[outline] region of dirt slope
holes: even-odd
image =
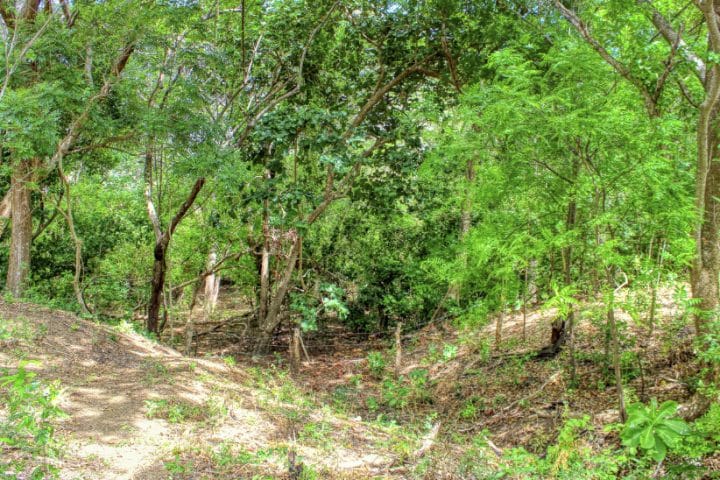
[[[387,474],[393,456],[382,446],[390,444],[388,434],[376,426],[340,417],[325,409],[319,409],[288,382],[279,382],[256,372],[252,375],[219,359],[186,358],[141,336],[80,319],[73,315],[28,304],[0,302],[0,318],[5,329],[13,333],[11,340],[0,342],[0,368],[14,368],[23,358],[40,361],[28,367],[47,380],[59,380],[62,388],[60,407],[70,415],[59,424],[58,433],[65,443],[64,455],[59,461],[61,478],[106,479],[227,478],[283,478],[287,471],[288,450],[292,449],[323,478],[393,478]]]

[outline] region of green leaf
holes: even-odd
[[[649,450],[655,446],[656,442],[653,430],[648,426],[640,436],[640,445],[642,449]]]

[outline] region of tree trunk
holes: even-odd
[[[474,160],[471,158],[466,161],[465,180],[466,184],[464,193],[465,197],[462,204],[460,228],[460,233],[459,237],[460,241],[464,240],[471,229],[472,219],[472,185],[475,179],[475,171]],[[460,291],[462,286],[460,280],[453,280],[450,285],[446,297],[456,302],[460,301]],[[462,270],[467,268],[467,253],[464,249],[461,253],[461,257],[460,261]]]
[[[78,236],[75,227],[72,205],[72,201],[70,181],[64,170],[62,158],[58,160],[58,173],[64,188],[66,204],[66,210],[61,212],[65,218],[68,228],[75,247],[75,268],[73,280],[73,287],[77,302],[83,313],[89,314],[90,311],[85,301],[81,284],[83,270],[82,249],[82,241]],[[60,209],[59,202],[58,209]]]
[[[567,323],[574,321],[574,311],[572,308],[566,317],[556,319],[552,325],[550,347],[557,354],[565,340]],[[571,285],[572,281],[572,264],[573,248],[571,243],[562,249],[563,275],[563,281],[565,286]],[[568,204],[566,216],[566,231],[572,230],[575,226],[577,219],[577,209],[576,192],[572,191]],[[569,188],[575,189],[581,166],[580,158],[576,156],[573,162],[571,179],[573,183]]]
[[[154,251],[154,263],[153,274],[151,284],[151,293],[148,305],[148,315],[146,325],[147,330],[154,333],[159,334],[159,314],[162,301],[163,291],[165,283],[166,269],[166,260],[167,242],[163,238],[156,243]]]
[[[296,325],[293,329],[293,332],[289,348],[290,358],[290,363],[291,369],[294,373],[298,373],[300,371],[301,357],[300,349],[301,335],[300,327]]]
[[[197,299],[202,285],[201,279],[198,279],[193,288],[193,295],[189,307],[187,320],[185,330],[185,355],[190,356],[193,352],[194,330],[194,310],[197,303]]]
[[[261,255],[260,272],[260,288],[258,313],[259,325],[265,321],[268,312],[270,288],[270,237],[267,204],[266,199],[263,217],[263,223],[262,228],[263,242]]]
[[[217,261],[217,248],[213,246],[208,256],[207,271],[210,272],[205,278],[204,291],[204,307],[205,315],[208,316],[214,312],[219,297],[220,275],[214,272]]]
[[[10,250],[6,288],[14,297],[18,298],[22,296],[28,283],[31,259],[32,223],[31,193],[28,184],[31,180],[33,162],[29,160],[22,160],[16,165],[13,171],[11,179],[11,193],[10,204],[12,229],[11,234]]]
[[[608,277],[610,280],[610,296],[607,308],[607,327],[610,333],[612,349],[612,361],[614,372],[616,392],[618,402],[619,418],[620,422],[625,422],[627,418],[622,380],[622,375],[620,361],[620,350],[617,325],[614,313],[614,285],[612,285],[612,275],[608,270]]]
[[[691,285],[693,298],[699,299],[698,309],[702,312],[695,316],[695,326],[697,335],[702,334],[707,320],[717,314],[720,291],[719,285],[720,265],[720,249],[718,233],[720,226],[720,204],[717,200],[720,196],[720,161],[713,158],[710,162],[705,183],[703,216],[698,239],[698,254],[691,277]]]
[[[259,334],[255,349],[256,353],[264,353],[268,350],[272,336],[281,321],[280,312],[283,303],[287,295],[298,258],[300,246],[299,237],[294,242],[282,277],[279,283],[275,294],[269,304],[266,316],[259,318]]]
[[[570,374],[570,382],[573,386],[577,386],[577,367],[575,343],[575,321],[576,317],[575,310],[575,306],[572,306],[567,321],[567,332],[569,348]]]
[[[146,187],[146,194],[149,216],[154,228],[156,239],[154,251],[154,263],[150,299],[148,305],[148,316],[146,322],[146,327],[148,331],[158,334],[160,333],[159,314],[164,289],[167,266],[167,253],[171,238],[179,224],[195,201],[205,182],[205,178],[199,178],[194,185],[183,203],[165,231],[161,231],[160,224],[152,199],[150,187],[151,180],[146,164],[146,178],[150,179]]]

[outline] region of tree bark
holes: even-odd
[[[205,278],[204,287],[204,308],[205,316],[211,315],[215,310],[217,303],[219,294],[220,280],[220,274],[216,273],[215,270],[218,259],[217,251],[217,247],[213,246],[208,256],[207,269],[208,274]]]
[[[31,180],[33,165],[32,160],[23,160],[18,162],[13,171],[11,179],[11,192],[10,203],[12,229],[11,233],[10,252],[6,285],[6,289],[16,298],[23,297],[28,281],[30,269],[31,257],[32,227],[31,193],[29,184]]]
[[[696,334],[701,335],[705,330],[706,322],[717,314],[719,303],[720,248],[718,232],[720,228],[720,204],[717,200],[720,196],[720,161],[716,158],[717,133],[713,130],[707,130],[707,140],[700,131],[699,142],[709,144],[707,151],[707,172],[703,184],[702,188],[698,187],[696,194],[703,195],[702,202],[697,202],[702,216],[701,223],[698,229],[696,240],[698,250],[693,270],[691,276],[691,286],[693,297],[699,301],[698,305],[699,313],[694,317]],[[712,115],[712,123],[716,120],[717,112]],[[710,73],[714,75],[714,66]]]

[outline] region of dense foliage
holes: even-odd
[[[0,268],[9,295],[65,307],[106,321],[131,318],[152,336],[177,343],[180,329],[188,352],[192,351],[194,321],[214,315],[219,288],[240,305],[247,322],[242,337],[256,353],[269,350],[277,333],[294,327],[319,333],[332,323],[357,333],[388,332],[399,322],[412,329],[453,318],[464,327],[479,328],[497,318],[496,344],[501,344],[503,314],[543,304],[559,313],[542,355],[553,356],[569,342],[575,383],[573,332],[579,301],[603,301],[607,371],[614,370],[621,419],[628,421],[622,443],[659,462],[682,444],[688,425],[674,419],[676,404],[624,406],[621,369],[624,326],[615,321],[616,295],[627,286],[641,302],[631,312],[642,326],[654,329],[657,289],[666,282],[688,282],[683,308],[697,335],[698,390],[707,400],[717,396],[720,247],[716,209],[720,184],[717,143],[720,96],[720,17],[713,1],[683,2],[385,0],[296,1],[0,1],[4,55],[0,55],[0,190],[6,194],[0,206]],[[583,425],[569,423],[557,442],[567,441]],[[612,464],[607,475],[629,468]],[[552,470],[551,459],[536,468]]]

